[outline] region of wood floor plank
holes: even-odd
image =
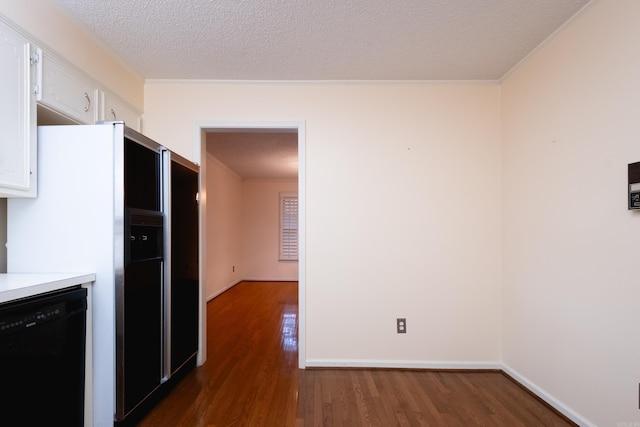
[[[207,304],[208,362],[190,373],[139,423],[139,427],[242,427],[271,426],[279,427],[426,426],[461,426],[522,427],[537,426],[564,427],[574,425],[556,413],[501,372],[476,372],[376,369],[297,369],[297,282],[242,282]]]

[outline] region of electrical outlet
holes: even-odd
[[[397,318],[397,333],[406,333],[406,318]]]

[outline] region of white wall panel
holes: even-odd
[[[640,78],[640,58],[636,47],[640,36],[640,3],[632,0],[601,0],[513,72],[502,84],[503,150],[503,316],[504,332],[503,361],[522,378],[562,402],[570,410],[583,416],[584,422],[604,426],[640,424],[638,397],[640,341],[634,326],[640,323],[640,290],[637,273],[640,235],[640,214],[627,210],[627,164],[640,161]]]
[[[306,185],[300,189],[306,196],[306,343],[308,360],[441,361],[479,363],[500,361],[501,341],[500,252],[500,88],[495,84],[365,83],[255,83],[149,82],[145,90],[145,132],[184,156],[195,158],[193,147],[199,142],[198,122],[297,121],[305,122]],[[398,336],[395,331],[395,317],[407,317],[408,334]],[[334,206],[342,206],[340,215]]]

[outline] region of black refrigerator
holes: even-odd
[[[122,313],[116,316],[116,347],[118,367],[116,371],[116,420],[118,425],[133,425],[191,368],[195,366],[198,349],[199,295],[199,166],[163,147],[157,146],[131,130],[125,128],[124,149],[125,261],[122,298],[116,297],[116,309],[123,307]]]

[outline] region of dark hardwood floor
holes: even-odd
[[[205,426],[212,427],[245,426],[555,426],[573,426],[500,372],[472,372],[374,369],[297,369],[297,282],[243,282],[208,303],[208,361],[185,377],[138,425],[145,427]]]

